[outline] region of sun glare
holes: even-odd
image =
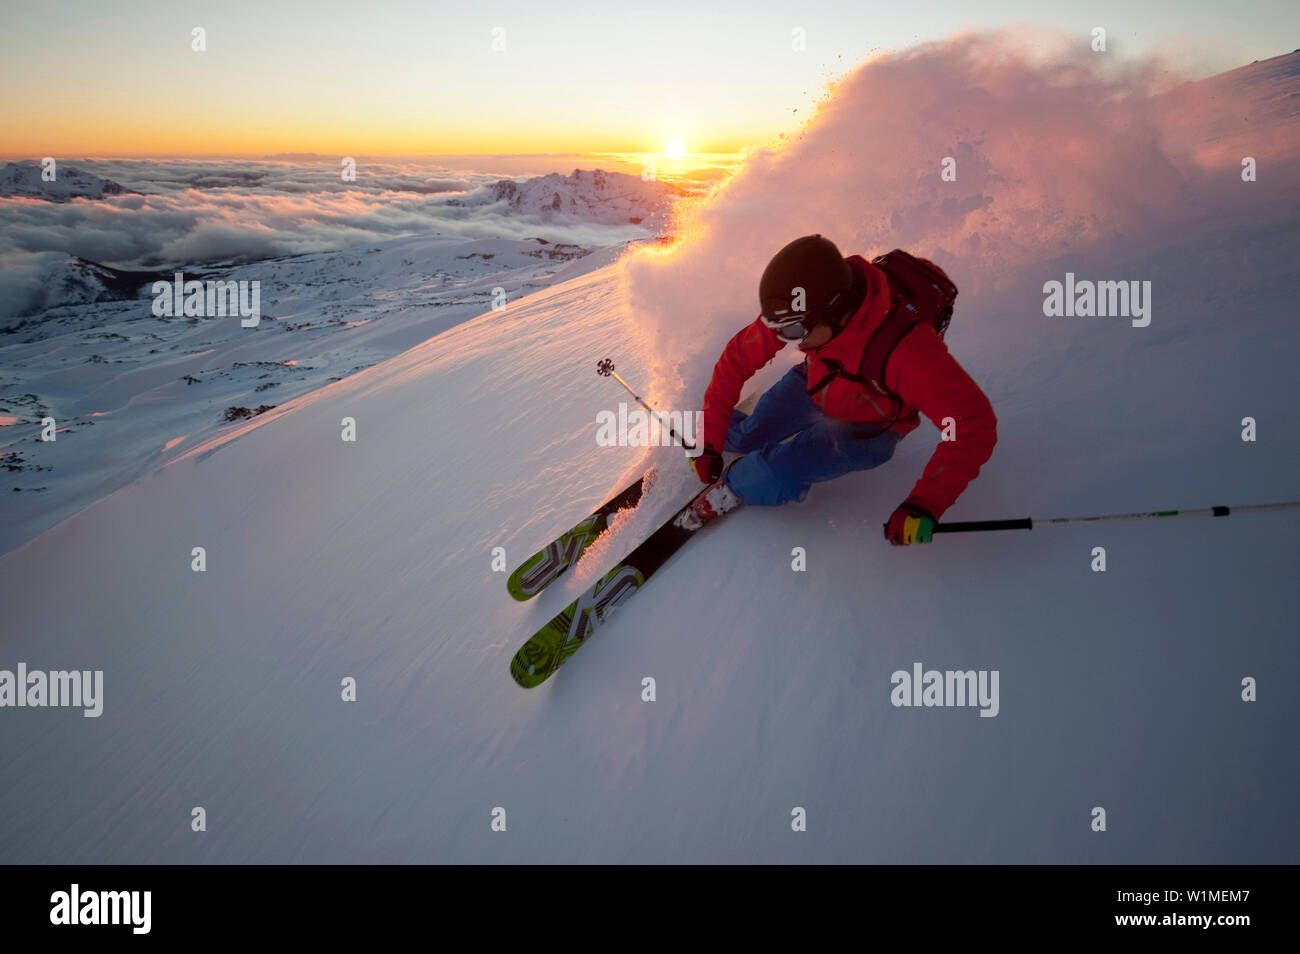
[[[668,141],[666,145],[665,152],[668,156],[675,157],[680,157],[685,155],[686,149],[684,141],[679,138],[673,138]]]

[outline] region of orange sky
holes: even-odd
[[[1206,0],[1133,6],[1113,0],[1063,0],[1048,10],[1026,0],[996,0],[987,4],[941,3],[910,8],[868,0],[825,0],[791,7],[725,0],[707,6],[664,0],[647,9],[579,2],[548,7],[523,0],[500,0],[489,10],[444,7],[417,0],[278,2],[227,0],[216,6],[145,0],[41,6],[0,0],[0,154],[22,156],[264,155],[285,152],[386,155],[437,153],[660,152],[675,137],[690,151],[731,152],[793,130],[812,111],[826,84],[880,50],[899,49],[968,28],[995,27],[1022,19],[1045,21],[1086,43],[1086,25],[1108,18],[1123,29],[1122,49],[1194,49],[1203,74],[1283,52],[1286,25],[1249,3],[1226,10]],[[1180,31],[1194,29],[1212,40],[1179,43]],[[204,50],[195,50],[194,31],[202,29]],[[1300,26],[1295,12],[1280,18]]]

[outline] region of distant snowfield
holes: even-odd
[[[881,523],[912,486],[938,436],[928,424],[907,438],[888,466],[816,487],[802,505],[738,511],[687,547],[543,688],[522,691],[507,673],[514,649],[695,487],[679,450],[596,447],[596,416],[627,396],[593,371],[605,356],[658,402],[696,391],[726,332],[753,318],[749,299],[646,317],[639,301],[689,302],[669,262],[633,260],[596,269],[588,259],[499,312],[486,311],[361,372],[281,401],[273,411],[173,447],[171,461],[0,558],[1,668],[104,670],[103,715],[86,720],[77,709],[0,709],[0,860],[11,862],[889,862],[1278,863],[1296,860],[1300,655],[1294,648],[1300,539],[1293,515],[971,535],[895,550],[881,539]],[[997,282],[977,278],[978,249],[948,252],[963,294],[948,342],[998,410],[1000,445],[950,518],[1073,515],[1300,498],[1300,410],[1295,399],[1300,219],[1292,186],[1260,180],[1258,202],[1190,224],[1000,263]],[[649,465],[658,469],[652,492],[569,576],[527,605],[510,600],[491,551],[504,546],[511,567]],[[1042,284],[1066,273],[1153,281],[1153,323],[1043,317]],[[923,668],[999,671],[999,711],[891,706],[891,673]],[[712,227],[723,230],[763,210],[750,201],[729,226],[724,194]],[[1259,680],[1259,702],[1240,701],[1242,678]],[[1240,441],[1244,416],[1259,420],[1259,441]],[[794,359],[782,354],[756,384],[768,383]],[[1107,548],[1107,572],[1090,571],[1095,546]],[[806,550],[808,572],[791,571],[792,548]],[[344,678],[356,679],[357,702],[340,701]],[[205,548],[207,571],[191,571],[193,547]],[[1106,809],[1107,831],[1090,830],[1094,807]],[[357,442],[340,440],[343,418],[356,421]],[[190,830],[193,808],[206,810],[207,831]],[[806,811],[807,831],[791,831],[793,810]],[[748,285],[715,260],[719,281]],[[642,701],[645,678],[655,679],[657,701]],[[494,810],[505,809],[506,832],[492,831]]]
[[[598,250],[539,239],[461,239],[444,236],[418,236],[333,252],[317,253],[229,268],[205,267],[182,272],[186,279],[235,279],[261,282],[261,320],[255,328],[242,327],[240,318],[153,317],[153,296],[57,308],[25,321],[9,321],[18,331],[0,338],[0,413],[0,427],[0,457],[8,481],[0,485],[0,552],[11,549],[63,518],[183,452],[185,441],[201,439],[220,429],[226,408],[276,406],[398,353],[490,308],[497,288],[507,303],[549,284],[610,263],[629,243]],[[40,420],[53,415],[60,432],[55,443],[39,442]]]

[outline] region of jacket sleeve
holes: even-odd
[[[715,366],[711,381],[706,391],[703,407],[704,421],[704,444],[719,451],[723,449],[732,412],[740,397],[742,387],[749,378],[766,364],[784,347],[785,343],[758,318],[735,335],[728,343]]]
[[[943,431],[945,417],[955,421],[954,440],[940,442],[908,498],[938,520],[978,474],[991,455],[997,439],[995,413],[985,394],[951,355],[944,343],[932,327],[923,324],[917,326],[902,339],[888,362],[886,385],[903,399],[906,405],[917,409]]]

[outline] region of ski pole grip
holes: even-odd
[[[1031,518],[941,523],[935,525],[933,533],[948,533],[982,531],[1028,529],[1032,529],[1033,523]]]

